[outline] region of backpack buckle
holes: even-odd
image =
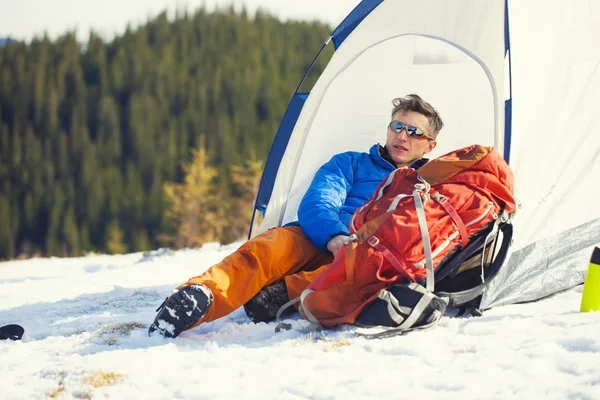
[[[444,196],[438,192],[434,192],[431,196],[434,200],[440,204],[440,205],[448,201],[447,197]]]
[[[371,236],[367,241],[368,244],[373,247],[377,246],[380,242],[380,240],[375,236]]]

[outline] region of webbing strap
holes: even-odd
[[[413,275],[406,269],[405,265],[408,265],[408,262],[401,256],[399,260],[385,245],[384,246],[376,236],[371,236],[367,241],[367,243],[384,256],[392,265],[397,271],[403,274],[409,278],[414,281]],[[379,280],[385,282],[391,282],[396,280],[396,277],[388,279],[381,276],[381,266],[377,271],[376,275]]]
[[[396,310],[398,309],[403,311],[408,307],[402,307],[399,303],[395,296],[392,295],[388,290],[382,289],[377,297],[386,302],[388,314],[391,319],[398,325],[402,324],[404,320],[405,320],[403,316],[399,314]],[[404,313],[408,314],[407,312]]]
[[[279,308],[279,309],[276,314],[276,321],[279,322],[283,312],[291,306],[299,302],[300,302],[300,297],[297,297],[287,302]]]
[[[421,285],[417,283],[413,282],[414,283],[410,283],[406,286],[410,289],[416,291],[420,293],[428,293],[426,289]]]
[[[419,224],[424,249],[427,273],[426,271],[426,289],[430,292],[434,292],[434,285],[435,281],[434,276],[432,254],[430,238],[423,204],[420,194],[420,190],[417,186],[413,192]]]
[[[467,247],[468,241],[468,235],[466,227],[464,223],[456,211],[448,201],[446,197],[443,196],[438,193],[432,194],[432,198],[440,204],[450,216],[453,220],[457,226],[461,236],[463,249]]]
[[[396,196],[393,201],[390,205],[387,210],[387,212],[392,211],[396,209],[399,203],[402,199],[406,197],[410,197],[410,195],[402,194],[400,194]]]
[[[284,311],[291,306],[301,301],[304,291],[301,296],[293,299],[281,306],[277,313],[276,318],[277,325],[274,331],[277,333],[284,330],[288,330],[292,329],[292,325],[288,323],[280,322],[280,319]],[[305,314],[309,320],[309,325],[303,328],[296,328],[296,330],[304,333],[308,333],[312,332],[316,330],[321,330],[324,328],[318,322],[312,322],[313,318],[316,321],[316,320],[309,310],[305,310]]]
[[[486,250],[486,246],[490,243],[495,239],[497,239],[499,223],[500,223],[499,217],[494,223],[492,230],[486,236],[483,245],[481,260],[480,266],[481,272],[481,282],[485,284],[485,272]],[[495,244],[493,247],[495,248]]]
[[[309,289],[305,289],[301,294],[300,298],[300,302],[302,306],[302,309],[306,317],[310,323],[316,325],[320,327],[321,325],[319,322],[310,311],[308,308],[304,307],[304,301],[307,295],[314,292],[314,291]]]
[[[379,200],[383,195],[383,193],[386,187],[390,185],[392,183],[395,173],[400,169],[396,169],[390,173],[387,178],[383,186],[381,187],[375,200]]]
[[[406,319],[398,328],[401,329],[406,329],[411,328],[421,315],[422,315],[426,308],[431,302],[434,297],[431,293],[424,293],[423,295],[411,313]]]

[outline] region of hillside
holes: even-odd
[[[300,78],[331,29],[318,22],[283,22],[261,11],[251,16],[231,9],[211,12],[200,9],[193,14],[183,14],[170,21],[165,13],[109,42],[92,33],[87,43],[77,43],[74,33],[67,33],[54,41],[45,38],[0,48],[0,154],[0,259],[37,254],[74,256],[93,251],[110,251],[108,243],[119,241],[125,251],[148,250],[162,245],[157,238],[165,229],[164,182],[182,182],[183,176],[182,163],[190,160],[192,151],[205,138],[211,165],[217,168],[219,186],[227,194],[224,199],[236,197],[236,192],[226,172],[227,166],[240,165],[247,159],[264,160],[288,102]]]

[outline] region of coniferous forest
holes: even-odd
[[[170,20],[165,13],[108,41],[92,33],[86,43],[77,42],[74,31],[53,40],[41,36],[28,43],[11,41],[0,48],[0,259],[37,255],[77,256],[90,252],[127,252],[147,250],[166,245],[178,247],[200,244],[202,240],[230,241],[242,238],[247,228],[252,205],[247,193],[254,191],[265,159],[285,108],[301,76],[332,29],[318,22],[281,21],[260,11],[253,15],[229,9],[210,12],[202,8],[191,14],[183,13]],[[184,240],[179,236],[191,211],[204,217],[194,228],[198,240]],[[312,70],[317,73],[324,67],[318,63]],[[182,198],[197,203],[184,205]]]

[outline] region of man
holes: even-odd
[[[388,126],[385,148],[374,144],[368,153],[352,152],[337,154],[319,169],[301,202],[298,212],[299,221],[284,227],[271,229],[244,243],[240,248],[204,273],[179,286],[159,307],[157,316],[149,329],[149,335],[156,331],[166,337],[176,337],[183,331],[224,316],[244,305],[246,312],[255,322],[273,320],[280,306],[299,295],[332,260],[337,251],[345,244],[350,233],[348,226],[353,212],[368,200],[381,181],[397,168],[417,168],[427,161],[420,159],[435,148],[437,135],[444,126],[440,116],[430,104],[415,94],[393,100],[392,120]]]

